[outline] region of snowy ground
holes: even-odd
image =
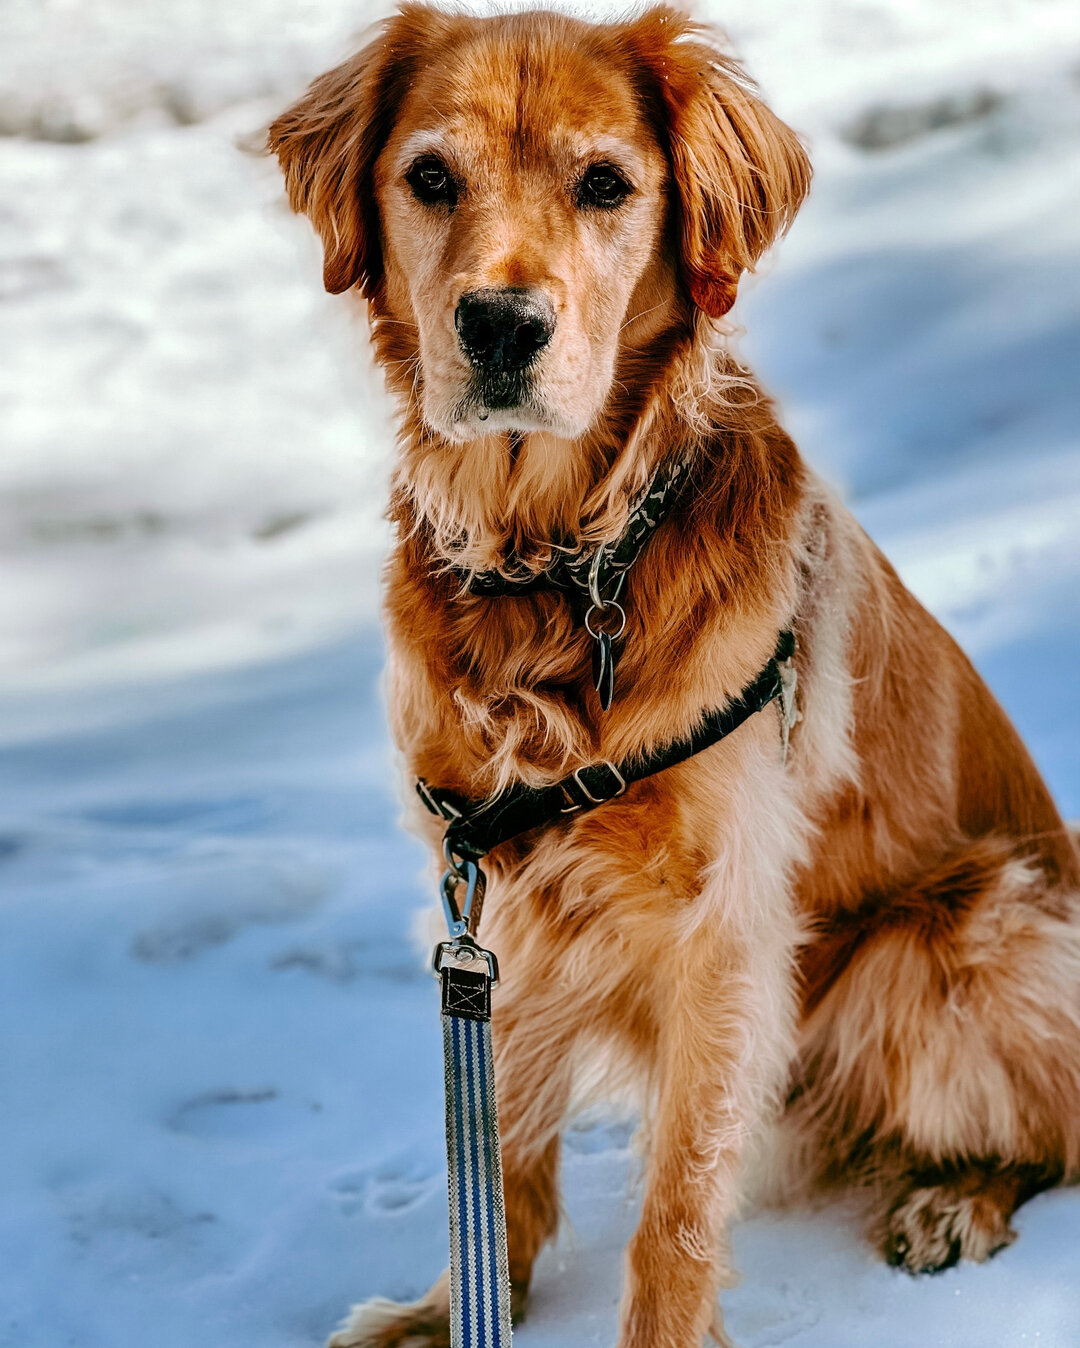
[[[326,63],[367,15],[341,2],[226,6],[202,0],[112,0],[94,5],[12,4],[0,17],[0,525],[0,1007],[0,1343],[20,1348],[296,1348],[317,1343],[353,1297],[417,1294],[445,1263],[439,1041],[433,992],[408,941],[420,853],[395,827],[396,789],[377,688],[382,651],[373,614],[389,415],[344,304],[319,294],[314,244],[282,208],[272,167],[234,147]],[[813,137],[817,192],[776,260],[740,305],[747,353],[783,402],[787,423],[929,604],[964,642],[1024,732],[1066,811],[1080,816],[1080,639],[1080,10],[1053,0],[820,0],[713,2],[779,109]],[[914,1282],[876,1263],[842,1210],[753,1218],[735,1233],[743,1284],[726,1298],[730,1328],[743,1348],[1080,1346],[1080,1192],[1039,1197],[1017,1218],[1022,1240],[990,1265]],[[601,1122],[569,1134],[565,1177],[573,1232],[542,1260],[522,1348],[612,1343],[621,1251],[635,1219],[626,1129]]]

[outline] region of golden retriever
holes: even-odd
[[[619,1348],[690,1348],[723,1331],[715,1297],[728,1275],[725,1237],[755,1138],[778,1131],[787,1168],[809,1186],[857,1181],[870,1200],[870,1228],[887,1258],[913,1272],[986,1257],[1013,1239],[1009,1216],[1034,1191],[1077,1174],[1080,1148],[1080,851],[1016,733],[961,651],[909,593],[851,516],[808,470],[753,378],[726,347],[723,322],[746,272],[791,222],[811,182],[806,151],[708,31],[664,5],[621,23],[593,24],[545,11],[479,18],[406,3],[357,56],[319,79],[270,129],[293,208],[308,215],[324,244],[326,288],[366,299],[375,350],[401,408],[400,450],[389,509],[396,536],[385,574],[391,716],[408,772],[478,801],[518,783],[549,784],[587,763],[630,761],[690,732],[705,713],[725,706],[767,663],[782,629],[795,632],[801,718],[784,747],[771,706],[722,743],[632,786],[618,799],[505,843],[492,851],[484,936],[504,970],[493,1013],[513,1294],[520,1314],[537,1252],[557,1231],[559,1130],[582,1086],[636,1088],[650,1139],[640,1222],[627,1253]],[[561,592],[472,593],[469,574],[541,575],[559,555],[617,539],[634,502],[672,455],[689,462],[689,480],[628,576],[617,695],[608,713],[599,706],[580,609]],[[449,1343],[445,1277],[417,1304],[361,1306],[331,1342],[336,1348]],[[441,825],[415,805],[415,822],[438,854]]]

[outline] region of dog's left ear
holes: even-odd
[[[684,279],[694,303],[712,318],[724,315],[735,301],[739,279],[789,226],[810,187],[811,171],[808,155],[797,135],[764,104],[737,62],[708,40],[709,32],[675,9],[659,5],[626,26],[623,35],[637,65],[649,78],[651,102],[658,107],[679,199],[679,229]]]
[[[378,34],[359,54],[315,80],[298,102],[276,119],[268,130],[267,146],[279,159],[292,209],[307,215],[322,239],[324,250],[324,284],[334,294],[357,286],[370,299],[383,277],[379,221],[373,178],[375,162],[388,137],[411,70],[425,49],[449,22],[448,16],[424,4],[408,3],[382,25]]]

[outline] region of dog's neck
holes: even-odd
[[[434,440],[407,415],[389,515],[399,535],[389,569],[387,610],[394,636],[426,672],[423,698],[410,703],[401,737],[420,744],[421,774],[477,798],[516,781],[547,782],[597,754],[604,726],[619,725],[621,709],[674,705],[677,712],[663,718],[664,734],[681,734],[704,710],[741,690],[771,652],[781,625],[791,617],[797,580],[794,547],[804,475],[796,449],[776,424],[771,406],[748,374],[728,356],[694,349],[678,371],[668,371],[647,411],[624,440],[564,443],[531,436],[515,448],[498,437],[456,446]],[[634,566],[629,596],[632,633],[619,660],[619,694],[606,722],[591,695],[591,640],[571,604],[544,590],[510,603],[462,594],[460,578],[434,574],[462,568],[462,536],[476,571],[498,567],[530,540],[540,555],[556,535],[613,539],[621,535],[637,489],[646,485],[665,455],[692,454],[688,479],[663,527],[655,530]],[[460,731],[456,756],[443,755],[447,721]],[[727,656],[721,629],[737,652],[752,652],[751,664]],[[440,518],[448,522],[442,556],[436,550],[435,529]],[[687,634],[710,632],[698,651]],[[674,693],[672,660],[680,671]]]
[[[420,434],[407,439],[394,480],[392,512],[399,526],[424,529],[436,561],[471,570],[543,570],[558,548],[575,549],[618,535],[624,525],[631,500],[644,487],[655,465],[656,453],[634,453],[639,433],[621,445],[598,433],[571,442],[542,432],[515,436],[503,432],[457,444]]]

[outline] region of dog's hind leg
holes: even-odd
[[[967,844],[910,893],[897,896],[847,934],[840,932],[831,979],[804,1024],[800,1081],[789,1105],[789,1120],[819,1141],[821,1174],[828,1180],[863,1179],[875,1196],[872,1232],[887,1260],[912,1272],[935,1271],[963,1259],[983,1260],[1015,1238],[1008,1220],[1017,1207],[1043,1187],[1080,1176],[1080,906],[1075,895],[1061,890],[1035,862],[1022,858],[1000,838]]]
[[[1060,1181],[1062,1171],[1021,1164],[972,1163],[959,1168],[952,1167],[911,1178],[910,1187],[896,1198],[885,1219],[885,1231],[879,1236],[888,1262],[911,1273],[933,1273],[951,1267],[962,1259],[980,1263],[1015,1241],[1016,1234],[1009,1222],[1012,1215],[1028,1198]]]

